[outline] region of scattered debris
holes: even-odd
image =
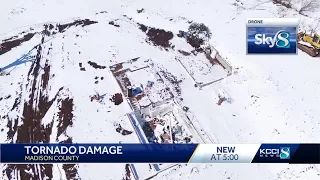
[[[251,95],[252,101],[253,99],[252,105],[256,103],[258,101],[259,97],[254,95]]]
[[[129,135],[133,133],[132,131],[129,131],[123,128],[122,127],[119,123],[116,129],[117,132],[125,136],[125,135]]]
[[[109,13],[106,11],[103,11],[96,13],[96,15],[100,14]]]
[[[187,32],[180,30],[179,29],[179,33],[177,35],[178,37],[183,38],[187,38],[188,34]]]
[[[186,112],[188,112],[189,108],[190,107],[183,106],[183,108],[182,109]]]
[[[218,99],[217,105],[219,105],[220,106],[223,102],[227,100],[226,98],[221,96],[222,95],[218,95],[219,101]]]
[[[141,13],[144,12],[144,8],[143,8],[139,10],[137,10],[137,13]]]
[[[137,61],[137,60],[141,58],[139,57],[135,57],[137,58],[133,58],[127,61],[128,63],[132,63]]]
[[[131,165],[127,164],[125,166],[125,172],[126,170],[125,177],[124,176],[123,180],[131,180],[131,173],[130,166]]]
[[[121,26],[117,24],[113,21],[111,21],[110,20],[109,25],[112,25],[116,27],[120,27]]]
[[[170,82],[174,89],[174,90],[178,96],[180,96],[182,92],[181,86],[180,85],[182,82],[182,80],[178,80],[176,76],[169,72],[165,69],[161,69],[160,72],[165,79]]]
[[[94,68],[97,69],[105,69],[106,67],[107,66],[102,66],[97,64],[97,63],[90,61],[88,61],[88,64]]]
[[[81,70],[79,71],[85,71],[87,70],[83,67],[79,69]]]
[[[91,102],[94,100],[99,101],[97,102],[102,103],[104,99],[107,94],[104,94],[100,95],[100,94],[96,92],[97,93],[91,96],[89,96]]]
[[[123,98],[121,93],[117,93],[113,95],[111,99],[110,97],[110,100],[112,103],[113,101],[115,105],[119,105],[123,102]]]
[[[91,103],[93,100],[99,101],[100,100],[100,96],[99,93],[94,94],[96,95],[90,96]]]
[[[63,170],[67,173],[65,173],[66,175],[66,179],[80,179],[76,176],[78,176],[78,165],[74,164],[63,164],[62,166]]]
[[[191,55],[191,53],[181,50],[178,50],[178,52],[185,56],[187,56]]]

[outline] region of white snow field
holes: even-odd
[[[28,1],[17,0],[4,2],[0,6],[0,66],[2,70],[0,78],[0,143],[32,142],[37,143],[75,142],[80,143],[139,143],[140,140],[127,116],[132,110],[130,104],[123,95],[124,100],[119,106],[108,100],[113,94],[122,92],[109,67],[140,56],[136,63],[144,64],[144,60],[151,59],[155,69],[181,82],[166,81],[168,86],[181,106],[189,106],[189,113],[195,120],[197,128],[202,129],[213,143],[320,143],[320,113],[319,109],[320,93],[320,59],[310,57],[301,51],[296,55],[246,55],[246,18],[255,17],[295,17],[300,19],[300,27],[302,31],[320,31],[320,10],[315,7],[299,13],[300,8],[306,0],[291,0],[293,9],[277,5],[270,0],[228,0],[218,1],[194,0],[174,1],[164,0],[158,1],[136,0],[116,1],[94,0],[96,1],[74,0],[34,0]],[[153,179],[217,179],[246,180],[250,179],[265,180],[316,180],[320,178],[320,165],[259,164],[181,164],[157,174]],[[1,178],[5,180],[34,180],[57,179],[105,180],[134,179],[133,174],[126,174],[127,166],[123,164],[36,165],[32,166],[24,165],[19,166],[1,164],[2,169]],[[183,56],[178,50],[191,51],[192,47],[182,39],[176,36],[179,30],[187,30],[191,21],[206,24],[213,33],[210,42],[237,72],[222,80],[199,89],[188,72],[192,70],[197,82],[205,83],[213,80],[218,76],[225,77],[223,70],[215,65],[218,72],[203,74],[209,69],[200,56]],[[148,37],[138,24],[170,31],[174,34],[167,49],[154,45],[149,41],[145,41]],[[141,178],[157,173],[149,165],[135,165]],[[139,80],[139,72],[134,77],[134,83],[146,83],[148,74],[143,72]],[[219,94],[226,94],[232,101],[217,105]],[[96,93],[105,94],[105,98],[99,102],[89,99]],[[119,126],[132,133],[128,135],[122,135],[115,130]],[[191,65],[186,69],[177,59]],[[25,41],[20,44],[16,40],[23,37]],[[4,44],[15,40],[16,44]],[[150,79],[155,75],[150,72]],[[46,32],[44,25],[48,25]]]

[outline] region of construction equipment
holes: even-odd
[[[313,35],[302,32],[300,32],[297,37],[298,41],[298,45],[297,43],[299,49],[313,57],[319,57],[320,55],[320,36],[319,34],[315,34]]]

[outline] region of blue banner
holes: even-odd
[[[187,163],[198,145],[196,144],[1,144],[1,163]]]

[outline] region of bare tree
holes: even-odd
[[[278,14],[280,18],[283,18],[287,16],[287,8],[286,8],[282,6],[280,6],[277,11],[277,15]]]
[[[320,1],[316,0],[302,0],[300,9],[298,9],[298,12],[303,15],[306,15],[307,12],[313,12],[317,10],[320,6]]]
[[[318,33],[318,32],[320,29],[320,20],[319,19],[315,21],[311,28],[311,32],[312,34],[317,33]]]
[[[273,0],[273,3],[281,5],[287,8],[292,8],[292,0]]]

